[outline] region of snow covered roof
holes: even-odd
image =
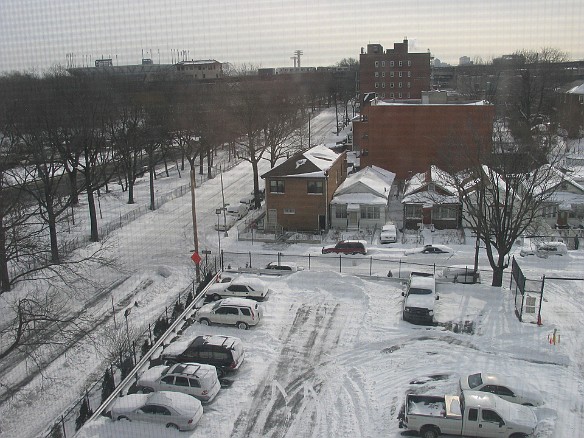
[[[306,151],[296,154],[287,160],[262,175],[262,178],[277,176],[284,177],[288,176],[292,177],[323,178],[325,174],[341,156],[323,145],[318,145]]]
[[[376,166],[369,166],[356,173],[351,175],[339,186],[335,192],[335,196],[351,193],[370,193],[385,199],[386,202],[390,189],[396,174]]]
[[[433,184],[451,195],[456,194],[456,190],[451,181],[451,176],[446,172],[440,169],[436,165],[431,165],[428,171],[420,173],[414,175],[406,182],[406,186],[404,190],[404,195],[407,196],[417,192],[421,191],[430,184]]]
[[[576,86],[568,90],[567,93],[572,94],[584,94],[584,83],[583,83],[578,86]]]

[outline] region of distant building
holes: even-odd
[[[419,53],[408,53],[408,40],[404,39],[402,43],[394,43],[394,48],[384,51],[380,44],[368,44],[366,53],[363,49],[360,55],[359,86],[359,100],[362,101],[363,97],[368,93],[374,92],[381,98],[412,99],[420,99],[422,91],[427,91],[431,89],[431,56],[429,52]]]
[[[363,167],[374,165],[395,173],[398,180],[408,179],[414,173],[424,172],[432,165],[437,165],[449,171],[462,169],[467,166],[471,157],[475,157],[479,148],[491,149],[494,115],[495,111],[493,106],[483,101],[451,101],[447,92],[428,92],[422,94],[422,99],[400,101],[375,99],[369,105],[362,107],[360,116],[353,120],[353,138],[354,150],[361,151],[360,164]]]
[[[345,180],[347,173],[345,154],[338,154],[323,145],[319,145],[301,153],[296,154],[284,162],[262,175],[265,181],[266,193],[266,213],[265,228],[269,230],[281,227],[285,230],[317,231],[323,229],[328,229],[330,222],[330,202],[338,186]]]
[[[175,64],[154,64],[151,58],[143,58],[141,64],[137,65],[132,65],[114,66],[112,59],[100,59],[95,61],[95,67],[69,68],[68,72],[75,76],[88,76],[93,77],[106,75],[115,76],[121,76],[135,80],[147,82],[159,79],[179,80],[183,79],[204,80],[219,79],[224,77],[223,68],[223,64],[215,60],[202,60],[182,61]]]
[[[459,65],[463,66],[464,65],[469,65],[473,64],[473,63],[470,58],[471,57],[465,56],[463,56],[459,58]]]

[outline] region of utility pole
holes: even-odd
[[[296,50],[295,49],[294,54],[297,59],[297,68],[300,69],[301,67],[301,55],[303,55],[303,51],[301,50]],[[295,68],[296,66],[296,61],[295,63]]]
[[[196,204],[195,191],[196,183],[195,172],[192,165],[190,171],[191,189],[192,211],[193,233],[193,237],[195,253],[198,253],[198,234],[197,227],[196,208]],[[200,268],[198,263],[196,263],[196,279],[197,283],[200,283]]]

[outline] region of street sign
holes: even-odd
[[[194,252],[191,257],[194,263],[198,265],[201,261],[201,258],[198,252]]]
[[[203,249],[202,254],[208,255],[212,253],[212,251],[210,250],[204,250]]]
[[[216,210],[216,214],[219,215],[222,213],[222,209],[221,208],[217,208]]]

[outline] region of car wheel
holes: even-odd
[[[128,421],[131,421],[127,416],[121,415],[117,417],[117,420],[120,421],[124,420]]]
[[[177,429],[175,430],[180,430],[178,426],[179,425],[177,425],[173,423],[169,423],[165,426],[168,428]]]
[[[205,318],[203,318],[199,320],[199,322],[201,325],[210,326],[211,324],[209,320]]]
[[[422,429],[420,432],[421,437],[424,438],[437,438],[439,435],[436,429],[432,427],[429,427]]]
[[[224,377],[225,376],[225,372],[222,368],[218,367],[216,367],[216,369],[217,375],[219,379]]]
[[[148,394],[154,392],[153,388],[147,387],[142,387],[141,389],[141,393],[144,394]]]
[[[238,322],[236,325],[238,329],[247,330],[248,328],[249,327],[247,323],[243,322]]]
[[[212,297],[213,300],[216,301],[220,300],[221,298],[222,297],[218,294],[213,294]]]

